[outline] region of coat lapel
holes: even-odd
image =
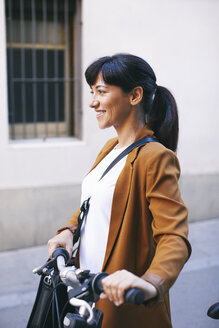
[[[110,257],[117,239],[123,220],[128,200],[131,183],[133,166],[132,164],[135,158],[137,153],[137,148],[128,155],[126,163],[117,181],[115,188],[113,199],[110,224],[106,251],[102,271],[104,271],[106,267],[108,261]]]

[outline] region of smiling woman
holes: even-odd
[[[148,63],[141,58],[128,54],[119,54],[111,57],[102,57],[90,65],[85,73],[86,79],[91,88],[91,97],[90,106],[95,112],[100,129],[114,127],[117,133],[117,137],[108,141],[99,154],[91,170],[82,183],[81,205],[89,203],[85,222],[78,226],[78,217],[80,209],[73,215],[66,226],[58,230],[58,234],[48,241],[49,257],[57,246],[63,246],[72,254],[73,238],[80,233],[80,252],[77,253],[76,262],[82,269],[89,269],[96,272],[105,271],[111,275],[102,280],[104,291],[96,305],[104,313],[103,328],[131,328],[136,326],[144,328],[148,325],[152,328],[172,328],[170,313],[168,292],[191,253],[191,247],[187,239],[188,228],[187,219],[187,209],[181,198],[178,183],[180,168],[175,154],[178,138],[178,119],[176,103],[171,93],[165,88],[157,85],[155,75]],[[143,290],[145,297],[145,306],[139,306],[124,304],[124,294],[126,290],[133,287]],[[119,161],[101,178],[104,172],[118,155],[132,143],[146,137],[151,137],[160,142],[151,142],[137,147]]]

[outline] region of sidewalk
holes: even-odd
[[[193,252],[191,257],[171,290],[171,304],[173,323],[173,328],[183,328],[187,327],[196,328],[214,328],[218,327],[218,320],[214,320],[206,316],[208,308],[214,303],[219,301],[219,219],[213,219],[211,220],[191,223],[189,239],[193,248]],[[0,288],[0,328],[9,328],[13,327],[20,328],[25,328],[35,297],[39,281],[39,276],[32,274],[32,269],[44,263],[47,258],[47,245],[4,252],[0,252],[1,273]]]
[[[189,239],[193,250],[190,260],[186,264],[170,292],[172,319],[174,328],[183,328],[187,327],[194,328],[218,328],[219,324],[218,320],[213,320],[207,316],[207,309],[213,304],[219,301],[219,219],[212,219],[214,220],[203,221],[192,223],[190,225]]]

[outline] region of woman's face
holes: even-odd
[[[130,95],[123,92],[121,88],[117,86],[113,85],[106,84],[103,79],[101,74],[99,74],[95,83],[91,88],[91,92],[92,96],[89,106],[95,110],[98,123],[99,127],[102,129],[113,126],[116,130],[117,129],[121,128],[127,121],[130,115],[132,107],[130,103]]]

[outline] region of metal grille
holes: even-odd
[[[7,43],[9,112],[10,136],[11,139],[40,138],[72,136],[76,134],[75,104],[80,102],[74,98],[79,97],[75,92],[78,79],[75,75],[74,62],[75,64],[75,20],[77,9],[77,1],[69,0],[6,0]]]

